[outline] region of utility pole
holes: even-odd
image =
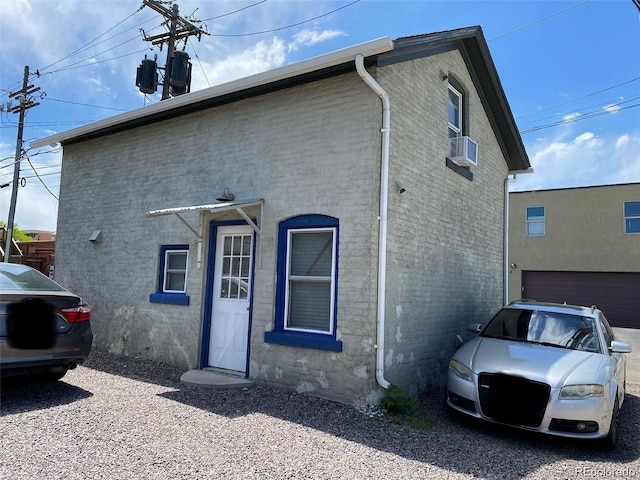
[[[149,37],[142,31],[144,40],[152,43],[152,45],[160,45],[161,50],[163,44],[167,43],[167,55],[164,69],[165,73],[163,83],[162,96],[162,100],[168,99],[170,95],[170,71],[173,55],[176,49],[176,44],[183,40],[186,42],[189,36],[197,35],[199,42],[203,34],[209,34],[203,30],[179,15],[179,8],[177,4],[173,4],[171,9],[166,8],[159,0],[143,0],[143,6],[147,6],[159,13],[165,18],[168,25],[169,31],[162,34]]]
[[[21,90],[10,94],[9,98],[17,97],[19,105],[9,110],[12,114],[19,112],[19,117],[15,156],[14,170],[12,190],[7,226],[7,232],[4,256],[4,262],[9,262],[13,236],[15,213],[19,183],[20,164],[22,153],[22,143],[24,120],[26,110],[40,104],[33,102],[29,95],[38,91],[40,87],[34,88],[33,84],[28,86],[29,66],[25,66],[24,70],[23,85]]]

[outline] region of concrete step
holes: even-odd
[[[219,389],[240,388],[245,388],[253,386],[253,382],[247,379],[208,370],[189,370],[183,374],[180,378],[181,383]]]

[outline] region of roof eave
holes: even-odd
[[[162,116],[167,112],[178,109],[197,108],[198,104],[213,99],[294,78],[315,73],[353,61],[356,55],[360,54],[366,57],[380,54],[393,49],[393,41],[388,37],[382,37],[377,39],[268,71],[260,73],[163,101],[88,124],[63,132],[35,140],[30,143],[30,148],[36,148],[68,142],[85,137],[92,136],[102,131],[113,131],[118,125],[144,123],[146,118]]]

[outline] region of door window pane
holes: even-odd
[[[252,249],[252,235],[229,235],[224,237],[223,246],[222,268],[219,297],[227,299],[247,299],[249,295],[249,279]]]

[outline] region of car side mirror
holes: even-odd
[[[482,328],[482,324],[478,323],[473,323],[468,326],[468,330],[474,333],[479,333]]]
[[[618,341],[612,341],[609,350],[612,353],[629,353],[633,350],[629,344]]]

